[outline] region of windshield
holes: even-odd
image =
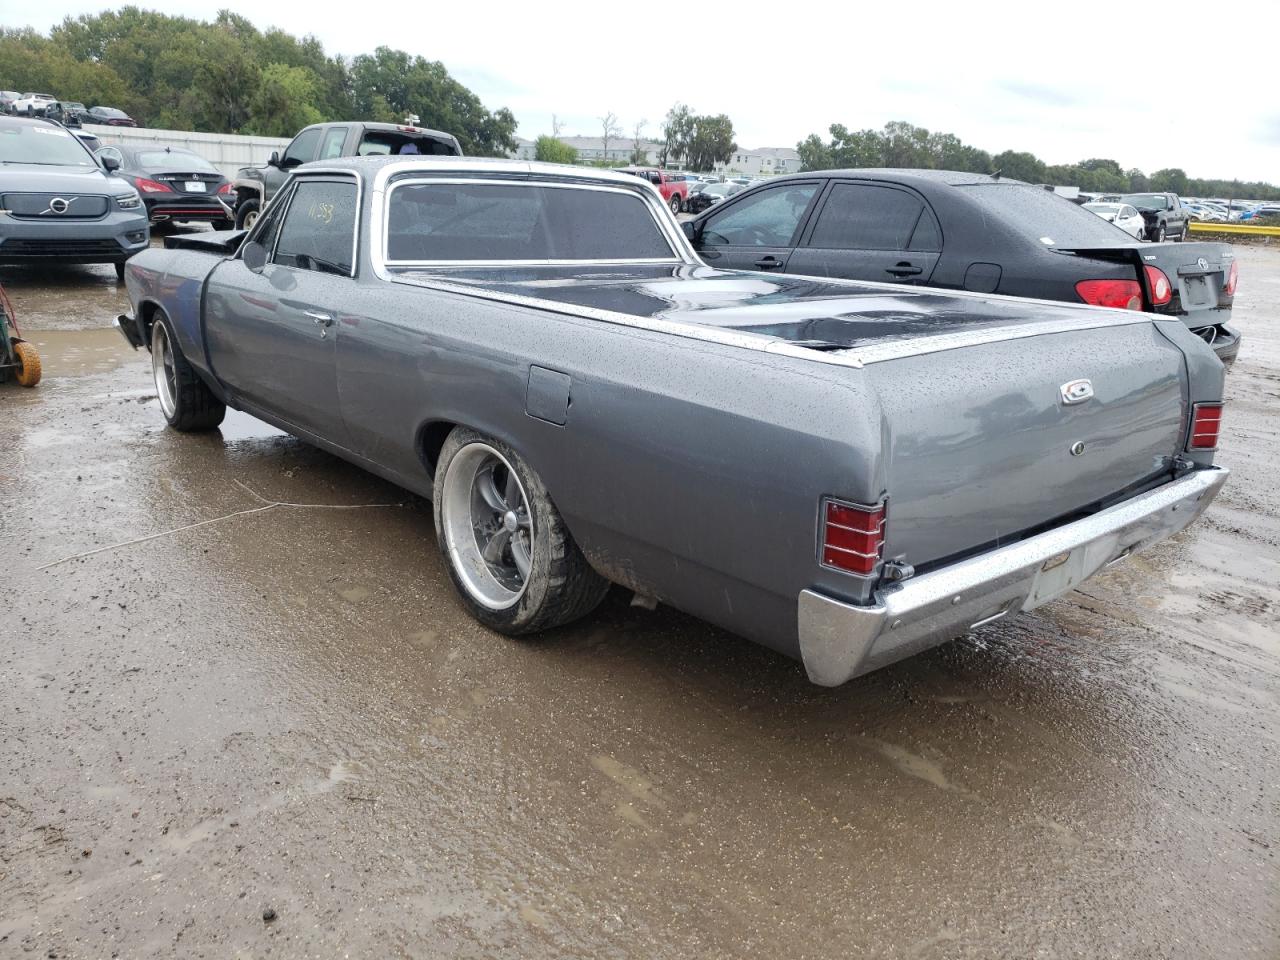
[[[956,187],[1018,232],[1047,246],[1070,248],[1080,246],[1112,246],[1132,242],[1132,237],[1110,222],[1064,198],[1038,187],[1024,184],[995,182],[964,185]]]
[[[92,167],[96,166],[91,156],[75,137],[63,128],[44,123],[16,123],[0,125],[0,163],[19,163]]]
[[[1124,197],[1125,202],[1129,203],[1141,210],[1164,210],[1166,203],[1166,199],[1164,195],[1160,194],[1137,194],[1135,195],[1129,195]]]
[[[198,155],[186,150],[142,151],[136,154],[137,164],[140,168],[150,171],[195,171],[211,173],[217,173],[216,167]]]
[[[703,192],[711,195],[722,196],[727,195],[733,185],[721,183],[711,184],[704,188]]]

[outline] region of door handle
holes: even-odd
[[[915,266],[907,262],[901,262],[893,267],[887,268],[886,272],[892,275],[900,277],[919,275],[923,272],[921,267]]]
[[[327,327],[333,323],[333,317],[327,314],[315,311],[304,311],[305,315],[313,320],[318,326]]]
[[[783,261],[777,259],[770,255],[758,260],[754,261],[754,265],[761,269],[776,269],[783,266]]]

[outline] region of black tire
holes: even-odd
[[[123,261],[119,261],[114,263],[114,266],[118,282],[123,282],[125,278],[125,271],[126,263]]]
[[[1190,220],[1184,221],[1184,225],[1182,231],[1176,239],[1176,242],[1182,243],[1188,239]]]
[[[150,332],[149,345],[152,355],[153,376],[162,412],[169,425],[180,432],[194,432],[210,430],[219,426],[225,417],[226,407],[212,392],[183,356],[171,323],[163,312],[157,312]],[[166,345],[168,357],[164,356]]]
[[[260,201],[256,199],[247,199],[240,202],[236,209],[235,229],[248,229],[256,219],[261,207]]]
[[[681,211],[682,207],[681,199],[679,194],[673,194],[670,200],[670,207],[674,215],[678,215]]]
[[[571,536],[541,479],[509,445],[464,427],[456,427],[446,439],[438,458],[433,485],[433,511],[439,548],[456,589],[472,615],[485,626],[508,635],[524,635],[555,628],[587,615],[601,603],[611,584],[592,569]],[[475,567],[469,574],[457,567],[464,562],[463,554],[479,549],[478,531],[474,527],[474,514],[461,505],[465,500],[484,509],[469,472],[478,457],[490,459],[490,479],[496,475],[492,469],[505,470],[517,480],[524,503],[512,503],[514,513],[527,505],[528,569],[518,593],[502,607],[479,596],[475,584],[488,572]],[[513,537],[522,536],[512,523]],[[508,485],[508,501],[515,500]]]
[[[1153,241],[1156,242],[1164,242],[1166,238],[1166,226],[1164,223],[1160,223],[1157,228]]]

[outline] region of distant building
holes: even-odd
[[[536,159],[536,142],[516,137],[516,149],[508,154],[510,158],[529,161]]]
[[[764,176],[799,172],[801,168],[801,160],[797,151],[791,148],[766,147],[753,150],[739,150],[729,157],[728,162],[716,165],[715,172],[725,174],[739,174],[747,176]]]

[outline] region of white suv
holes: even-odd
[[[41,113],[57,100],[53,95],[41,93],[25,93],[11,104],[11,109],[15,114],[33,116]]]

